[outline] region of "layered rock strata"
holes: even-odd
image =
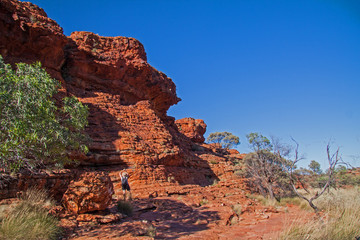
[[[202,185],[207,185],[218,179],[209,163],[209,159],[222,157],[217,153],[208,148],[202,146],[206,125],[203,121],[189,118],[175,122],[174,118],[167,116],[167,109],[181,100],[176,96],[176,85],[163,73],[158,71],[149,65],[143,45],[135,39],[126,37],[102,37],[90,32],[74,32],[68,38],[64,35],[61,27],[54,21],[50,19],[42,9],[30,3],[13,0],[0,0],[0,53],[8,63],[41,61],[43,65],[52,76],[63,83],[63,94],[76,96],[79,100],[89,107],[90,114],[88,119],[89,125],[86,130],[92,141],[89,146],[90,151],[87,156],[76,156],[85,166],[107,166],[112,165],[115,173],[111,174],[113,180],[117,180],[117,175],[120,170],[126,168],[131,170],[131,180],[140,184],[157,181],[174,181],[181,184],[190,183]]]

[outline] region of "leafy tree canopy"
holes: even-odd
[[[211,143],[215,143],[220,144],[222,148],[229,149],[235,146],[240,144],[239,137],[236,136],[231,133],[227,132],[216,132],[210,134],[207,139],[207,142]]]
[[[247,154],[244,160],[246,166],[245,171],[246,176],[251,180],[249,183],[251,187],[255,188],[264,196],[268,195],[273,200],[275,196],[292,194],[289,185],[289,183],[285,169],[291,167],[291,162],[279,154],[279,151],[284,152],[288,152],[287,147],[285,146],[281,146],[279,142],[271,141],[266,137],[259,133],[254,132],[247,135],[248,143],[254,152]]]
[[[322,174],[322,171],[320,167],[320,163],[316,162],[318,161],[312,160],[308,166],[311,171],[316,174],[320,174],[318,175]]]
[[[36,63],[31,65],[23,63],[17,64],[17,68],[15,72],[8,63],[6,65],[0,55],[0,168],[4,171],[17,171],[23,168],[31,170],[46,164],[63,164],[69,162],[69,158],[67,156],[70,151],[87,151],[86,143],[87,137],[82,133],[87,124],[88,108],[85,106],[74,97],[66,97],[55,104],[53,97],[60,87],[60,83],[56,80],[50,77],[45,70],[41,68],[41,63]]]
[[[268,138],[258,133],[251,133],[247,135],[246,136],[251,147],[254,151],[258,151],[263,150],[271,151],[273,146]]]

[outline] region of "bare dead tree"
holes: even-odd
[[[307,201],[310,206],[312,207],[315,212],[316,213],[320,212],[319,211],[318,207],[312,202],[317,199],[329,188],[332,181],[335,173],[335,169],[338,164],[343,163],[341,156],[339,154],[339,148],[332,154],[331,155],[330,147],[330,143],[327,144],[327,154],[328,162],[329,166],[326,173],[327,177],[327,180],[325,184],[321,189],[321,190],[316,192],[314,196],[308,197],[304,196],[301,192],[299,192],[295,185],[295,180],[297,180],[296,176],[294,175],[294,171],[296,164],[303,159],[299,157],[298,148],[299,148],[299,144],[292,138],[296,145],[294,159],[288,169],[285,168],[289,175],[290,181],[291,186],[296,194],[301,198]]]

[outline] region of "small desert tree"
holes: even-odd
[[[310,170],[314,173],[319,175],[322,174],[322,171],[320,167],[320,163],[316,162],[318,161],[312,160],[309,165],[310,166],[308,166]]]
[[[17,68],[15,72],[10,65],[4,63],[0,55],[0,168],[4,171],[17,171],[22,168],[33,170],[40,166],[47,164],[61,164],[65,163],[69,160],[67,154],[71,151],[87,151],[86,143],[86,137],[83,133],[84,128],[87,124],[88,108],[83,105],[74,97],[67,97],[56,103],[52,96],[58,92],[61,84],[56,80],[50,77],[45,70],[41,68],[41,63],[36,63],[31,65],[22,63],[17,64]]]
[[[219,144],[222,148],[227,149],[229,149],[235,146],[240,144],[239,137],[236,136],[231,133],[227,132],[216,132],[210,134],[207,139],[207,142],[211,143],[215,143]]]
[[[273,151],[274,150],[273,146],[268,138],[258,133],[251,133],[246,136],[248,140],[249,144],[251,148],[254,152],[250,153],[245,158],[246,170],[246,175],[251,179],[251,183],[255,185],[263,196],[267,195],[273,200],[275,196],[275,190],[288,191],[288,184],[287,180],[286,173],[283,169],[287,160],[278,157]]]

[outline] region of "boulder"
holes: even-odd
[[[205,124],[203,120],[199,119],[189,118],[184,118],[182,119],[176,120],[175,123],[177,126],[179,131],[186,136],[192,140],[193,142],[202,143],[205,141],[204,134],[205,134],[207,125]]]
[[[113,185],[110,178],[108,174],[104,172],[85,172],[80,175],[77,179],[71,182],[68,188],[63,197],[63,203],[68,212],[72,212],[77,214],[91,212],[99,210],[103,210],[107,208],[110,204],[112,200],[112,196],[114,193]]]

